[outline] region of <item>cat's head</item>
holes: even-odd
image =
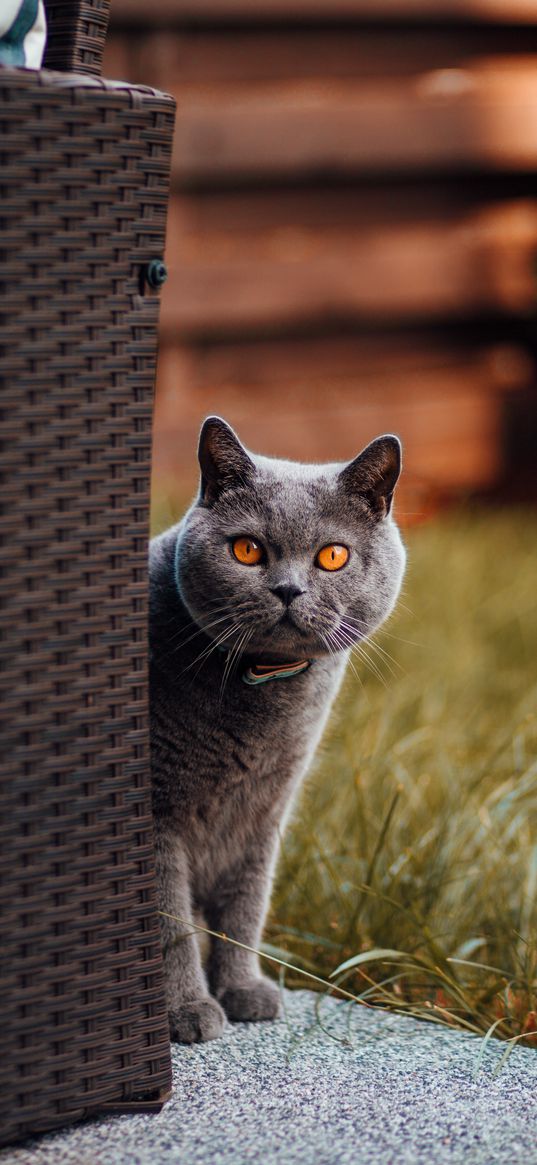
[[[178,542],[176,577],[179,593],[194,620],[214,640],[226,647],[242,642],[241,650],[275,660],[311,658],[342,650],[368,635],[386,618],[395,604],[404,571],[405,551],[390,512],[393,492],[400,472],[402,451],[396,436],[381,436],[370,444],[351,462],[344,464],[310,465],[259,456],[247,451],[225,421],[212,416],[203,424],[199,446],[201,484],[199,496],[185,517]]]

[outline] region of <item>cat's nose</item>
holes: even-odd
[[[278,597],[286,607],[289,607],[295,598],[304,593],[304,591],[299,587],[295,585],[282,585],[284,584],[270,588],[272,593]]]

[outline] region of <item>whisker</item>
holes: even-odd
[[[404,669],[400,663],[384,649],[373,639],[371,638],[366,640],[368,647],[375,651],[381,662],[385,665],[392,676],[397,679],[397,674],[391,666],[392,663],[402,673],[404,673]],[[345,618],[340,621],[343,628],[352,631],[352,626]]]
[[[335,657],[336,652],[329,641],[327,634],[319,630],[319,635],[327,650],[330,655]]]
[[[231,672],[236,652],[243,636],[242,633],[236,643],[232,645],[228,653],[225,663],[220,687],[219,698],[219,704],[221,705],[228,676]],[[239,628],[239,633],[242,629],[242,623]]]
[[[376,633],[400,643],[401,643],[415,647],[423,648],[424,644],[401,637],[388,631],[384,623],[380,628],[378,628]],[[356,624],[358,630],[360,630],[360,626],[365,628],[368,633],[368,625],[366,621],[358,619],[357,617],[346,614],[345,619]]]
[[[254,627],[246,627],[241,637],[230,651],[221,684],[219,702],[221,705],[226,684],[231,677],[234,669],[238,663],[241,656],[253,632]]]
[[[338,633],[338,629],[333,628],[330,634],[332,639],[336,644],[339,651],[346,650],[348,653],[348,659],[347,661],[355,677],[363,688],[363,683],[353,661],[351,652],[349,650],[349,645],[342,636]]]
[[[385,678],[377,664],[367,654],[362,643],[359,644],[349,638],[350,632],[340,625],[339,631],[340,636],[352,653],[355,652],[363,661],[369,669],[387,689]]]
[[[415,619],[419,618],[414,610],[413,610],[404,603],[402,601],[399,597],[397,603],[397,607],[403,610]]]
[[[224,618],[230,614],[234,614],[241,613],[241,605],[231,602],[225,604],[208,613],[212,618],[222,614]],[[202,623],[200,619],[200,623],[196,625],[196,629],[182,641],[175,645],[174,651],[178,650],[198,634],[213,626],[214,622],[206,623]],[[170,637],[169,643],[175,643],[175,640],[180,636],[182,632],[191,630],[190,627],[180,629],[175,636]]]
[[[369,645],[378,653],[385,657],[386,661],[390,661],[396,667],[404,674],[406,674],[405,670],[398,660],[371,636],[365,635],[364,637]],[[365,621],[360,620],[356,621],[354,616],[345,615],[341,620],[341,625],[346,625],[351,630],[355,629],[361,633],[360,628],[356,625],[359,622],[366,626]],[[401,642],[409,643],[411,641],[402,640],[398,637],[393,635],[389,637],[395,639]],[[377,628],[378,634],[389,634],[382,628]],[[420,644],[412,644],[416,647]]]
[[[190,642],[199,635],[206,634],[210,630],[229,619],[229,613],[225,613],[207,623],[197,626],[196,630],[192,631],[191,634],[181,641],[173,646],[173,649],[168,653],[172,655],[176,654]]]
[[[201,661],[200,665],[193,678],[195,679],[201,667],[208,657],[225,642],[226,639],[241,627],[241,622],[235,622],[227,630],[222,632],[203,649],[196,658],[179,673],[180,676],[187,672],[197,663]]]
[[[380,660],[388,670],[390,674],[394,679],[398,679],[397,670],[403,676],[408,675],[400,662],[383,649],[380,644],[373,640],[367,640],[367,646],[375,651]]]
[[[351,647],[351,651],[356,652],[358,656],[362,659],[366,666],[371,672],[382,684],[387,690],[388,686],[385,677],[373,660],[372,661],[365,651],[362,645],[355,644]]]
[[[338,650],[338,654],[342,651],[348,651],[347,662],[349,667],[360,684],[362,683],[358,672],[355,668],[353,659],[347,642],[345,637],[339,634],[339,628],[332,628],[330,635]]]

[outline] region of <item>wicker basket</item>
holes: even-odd
[[[0,1066],[1,1142],[61,1125],[107,1107],[160,1107],[170,1088],[170,1054],[155,900],[149,778],[146,622],[151,403],[157,347],[158,294],[146,280],[148,265],[163,254],[174,109],[172,100],[157,92],[79,75],[0,69],[0,102],[2,123],[0,277],[2,288],[2,444],[3,508],[1,520],[3,639],[0,869],[2,876],[2,1054]],[[73,53],[81,53],[80,34],[75,33]]]

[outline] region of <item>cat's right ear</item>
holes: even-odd
[[[211,416],[204,421],[200,435],[198,454],[201,471],[200,500],[204,505],[210,505],[226,490],[240,484],[245,484],[252,478],[255,471],[254,465],[231,427],[222,418]]]

